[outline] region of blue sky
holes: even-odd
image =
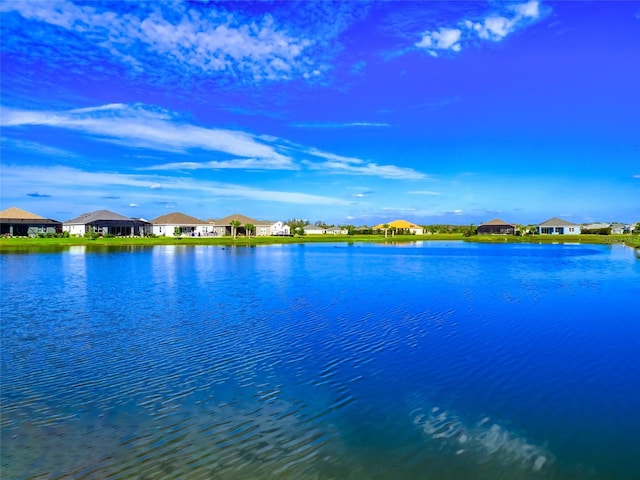
[[[151,219],[175,210],[207,220],[239,212],[257,219],[282,220],[298,218],[338,224],[371,225],[400,218],[419,223],[479,223],[498,217],[515,223],[538,223],[556,215],[575,222],[640,221],[640,2],[408,2],[203,2],[5,1],[0,3],[1,53],[1,208],[15,206],[62,221],[93,210],[106,208],[125,215]]]

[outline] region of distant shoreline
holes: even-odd
[[[91,239],[84,237],[54,238],[30,238],[24,237],[0,238],[0,253],[9,253],[16,251],[84,246],[106,249],[113,247],[136,246],[142,247],[168,245],[198,246],[202,245],[221,246],[247,246],[338,242],[353,243],[389,243],[427,241],[449,241],[453,240],[482,243],[523,243],[540,244],[563,243],[596,244],[622,244],[635,248],[640,248],[640,235],[528,235],[524,236],[488,235],[474,235],[466,238],[461,234],[403,235],[389,236],[379,235],[334,235],[326,234],[289,237],[269,236],[245,237],[176,237],[119,237]]]

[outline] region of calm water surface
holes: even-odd
[[[3,479],[195,478],[386,479],[640,479],[640,260],[626,247],[566,245],[488,245],[447,242],[426,242],[389,246],[370,244],[316,244],[239,248],[167,246],[95,253],[78,246],[59,253],[1,255],[1,454]]]

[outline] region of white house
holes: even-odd
[[[209,224],[199,219],[184,214],[179,212],[173,212],[156,218],[151,221],[154,235],[171,237],[175,236],[205,236],[210,234]],[[176,229],[179,229],[179,233],[176,235]]]
[[[285,224],[281,221],[277,221],[270,226],[270,235],[275,236],[288,236],[291,234],[289,225]]]
[[[559,218],[552,218],[540,224],[536,227],[537,234],[547,234],[560,235],[565,234],[576,235],[581,233],[581,226],[567,221]]]

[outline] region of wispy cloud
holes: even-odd
[[[99,198],[117,199],[123,197],[132,197],[132,191],[136,196],[136,203],[141,204],[143,199],[147,199],[178,202],[182,198],[202,198],[221,197],[292,204],[315,205],[348,205],[347,201],[343,199],[305,193],[264,189],[235,184],[192,179],[188,177],[96,172],[61,166],[45,167],[2,165],[2,176],[3,192],[7,197],[18,196],[17,192],[40,187],[46,188],[60,198],[66,198],[81,201],[85,198],[96,199],[96,192],[107,191],[115,193],[114,195],[103,195]],[[162,183],[163,189],[159,191],[149,187]]]
[[[2,108],[0,115],[0,123],[4,128],[34,126],[44,126],[82,133],[98,141],[104,141],[134,148],[185,154],[194,151],[216,152],[237,157],[225,160],[170,162],[140,168],[140,170],[217,170],[226,169],[249,170],[299,170],[304,166],[311,170],[337,174],[376,176],[389,179],[424,179],[425,175],[413,169],[390,165],[381,165],[356,158],[342,156],[295,144],[279,138],[265,135],[259,136],[240,131],[203,127],[187,123],[174,112],[142,104],[110,104],[101,106],[58,111],[39,111]],[[299,162],[291,155],[308,157]]]
[[[133,147],[172,152],[186,152],[191,149],[197,149],[220,152],[251,158],[258,164],[261,159],[271,168],[277,167],[283,169],[292,168],[292,160],[276,152],[272,146],[264,144],[245,132],[222,129],[206,128],[184,123],[172,112],[140,104],[110,104],[96,107],[75,109],[63,111],[31,111],[8,108],[2,108],[1,123],[3,127],[34,126],[46,126],[81,132],[92,136],[99,140],[112,142]]]
[[[317,41],[313,38],[306,38],[290,31],[270,14],[251,16],[237,11],[230,11],[219,5],[214,7],[180,2],[143,2],[130,4],[124,13],[111,9],[109,4],[78,4],[63,0],[52,2],[24,0],[16,2],[3,2],[0,6],[3,12],[14,12],[24,19],[49,25],[63,32],[71,32],[118,61],[141,71],[151,63],[160,63],[166,68],[176,67],[193,74],[223,74],[255,81],[288,79],[299,77],[307,78],[320,75],[323,67],[316,65],[308,51]]]
[[[322,171],[331,174],[348,174],[374,176],[390,179],[405,180],[415,180],[428,178],[425,174],[409,168],[392,165],[378,165],[377,163],[369,162],[356,158],[341,156],[321,151],[317,149],[310,149],[306,153],[324,159],[324,161],[318,162],[304,161],[309,169]]]
[[[532,0],[525,3],[505,5],[499,12],[491,12],[478,19],[463,19],[453,26],[440,27],[439,29],[425,31],[419,41],[415,43],[416,47],[424,49],[432,56],[437,56],[443,52],[459,52],[465,47],[479,40],[498,42],[514,32],[531,24],[541,18],[541,6],[539,0]]]
[[[419,190],[417,191],[411,191],[407,192],[408,194],[419,195],[436,196],[441,195],[441,192],[425,190]]]
[[[312,128],[329,129],[352,128],[356,127],[373,128],[381,128],[390,127],[391,125],[387,123],[367,122],[312,122],[308,123],[298,123],[290,125],[297,128]]]
[[[252,170],[297,170],[299,167],[290,162],[283,163],[277,159],[235,159],[223,161],[193,162],[174,162],[147,167],[140,168],[140,170],[154,170],[158,171],[165,170],[214,170],[229,169]]]
[[[69,158],[73,159],[81,157],[80,156],[70,151],[45,145],[37,142],[13,139],[3,136],[0,140],[3,149],[14,149],[35,154],[50,157],[65,158]]]

